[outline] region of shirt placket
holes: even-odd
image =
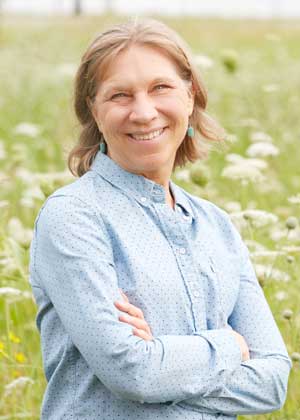
[[[185,224],[191,223],[191,216],[184,215],[181,213],[173,210],[161,200],[158,193],[153,191],[153,199],[156,203],[154,206],[156,213],[159,218],[164,233],[171,247],[183,280],[191,306],[192,316],[194,324],[194,328],[195,332],[200,330],[207,329],[206,320],[206,309],[204,295],[204,289],[196,269],[194,262],[190,244],[188,238],[188,229],[185,229],[186,225]]]

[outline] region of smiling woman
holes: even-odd
[[[146,46],[133,45],[120,53],[109,66],[109,73],[105,75],[99,85],[94,101],[91,105],[92,112],[99,129],[106,141],[108,150],[107,155],[127,171],[144,176],[164,186],[167,192],[169,179],[171,175],[176,153],[185,136],[188,125],[188,120],[193,110],[193,93],[179,75],[174,63],[159,49]]]
[[[188,193],[171,181],[171,174],[176,167],[203,157],[207,153],[209,141],[222,141],[224,132],[205,112],[207,100],[204,86],[194,68],[188,49],[177,34],[160,22],[147,20],[115,26],[97,37],[87,49],[77,73],[75,89],[75,110],[82,127],[81,137],[69,156],[69,167],[80,179],[52,193],[44,204],[36,220],[31,250],[30,281],[38,305],[37,324],[41,334],[44,367],[48,383],[41,414],[41,419],[56,420],[66,418],[111,419],[234,420],[238,414],[264,413],[279,409],[284,402],[291,363],[281,336],[255,275],[246,246],[225,212],[209,202]]]
[[[69,165],[74,174],[81,175],[88,170],[98,150],[98,146],[101,141],[108,142],[101,130],[101,122],[96,114],[118,108],[112,106],[115,101],[122,110],[122,115],[129,113],[127,125],[122,129],[128,129],[143,133],[158,127],[167,117],[164,110],[159,107],[170,107],[170,101],[174,100],[184,108],[180,118],[187,129],[188,121],[194,130],[193,138],[188,137],[186,131],[180,135],[180,142],[177,147],[173,168],[205,156],[209,147],[205,139],[219,141],[224,140],[224,130],[206,114],[207,96],[205,87],[194,65],[189,49],[181,38],[177,34],[160,22],[151,20],[141,22],[119,25],[103,33],[92,42],[84,55],[77,73],[75,91],[75,108],[77,116],[83,127],[79,142],[69,156]],[[105,107],[100,109],[99,100]],[[140,113],[145,113],[144,118]],[[168,113],[172,112],[169,108]]]

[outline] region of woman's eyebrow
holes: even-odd
[[[156,78],[152,81],[153,84],[163,82],[169,83],[173,83],[175,82],[174,79],[173,79],[169,77],[162,77],[164,76]]]
[[[112,91],[118,91],[131,90],[134,86],[135,88],[135,83],[124,83],[126,82],[121,83],[117,83],[111,82],[110,84],[103,89],[103,94],[106,95],[110,93]],[[153,79],[148,83],[150,84],[154,84],[163,82],[166,83],[173,83],[175,82],[173,78],[161,76],[154,79]]]
[[[103,90],[103,94],[106,95],[110,93],[110,92],[117,91],[122,91],[130,89],[128,86],[129,85],[121,84],[113,84],[113,83],[108,86],[106,86]]]

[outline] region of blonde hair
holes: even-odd
[[[171,58],[177,66],[181,77],[190,85],[194,95],[194,109],[189,121],[196,133],[192,139],[186,136],[177,150],[173,170],[178,166],[184,166],[188,161],[192,162],[207,156],[209,148],[207,140],[220,141],[224,140],[224,131],[205,111],[207,104],[207,92],[193,62],[191,54],[187,45],[177,33],[161,22],[149,18],[115,25],[98,36],[94,40],[88,47],[83,56],[75,78],[74,101],[75,113],[82,127],[78,142],[69,154],[68,161],[69,168],[74,175],[81,176],[88,171],[99,149],[99,144],[102,138],[87,101],[94,100],[101,78],[113,58],[122,51],[132,45],[144,45],[158,48]]]

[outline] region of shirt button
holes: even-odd
[[[184,248],[180,248],[179,250],[180,254],[185,254],[186,253],[186,249]]]
[[[144,202],[148,201],[147,200],[147,198],[145,197],[141,197],[141,201]]]
[[[160,194],[154,194],[153,197],[154,201],[157,202],[164,202],[165,200],[165,199],[164,195]]]
[[[200,296],[200,292],[198,291],[194,291],[192,292],[194,297],[199,297]]]

